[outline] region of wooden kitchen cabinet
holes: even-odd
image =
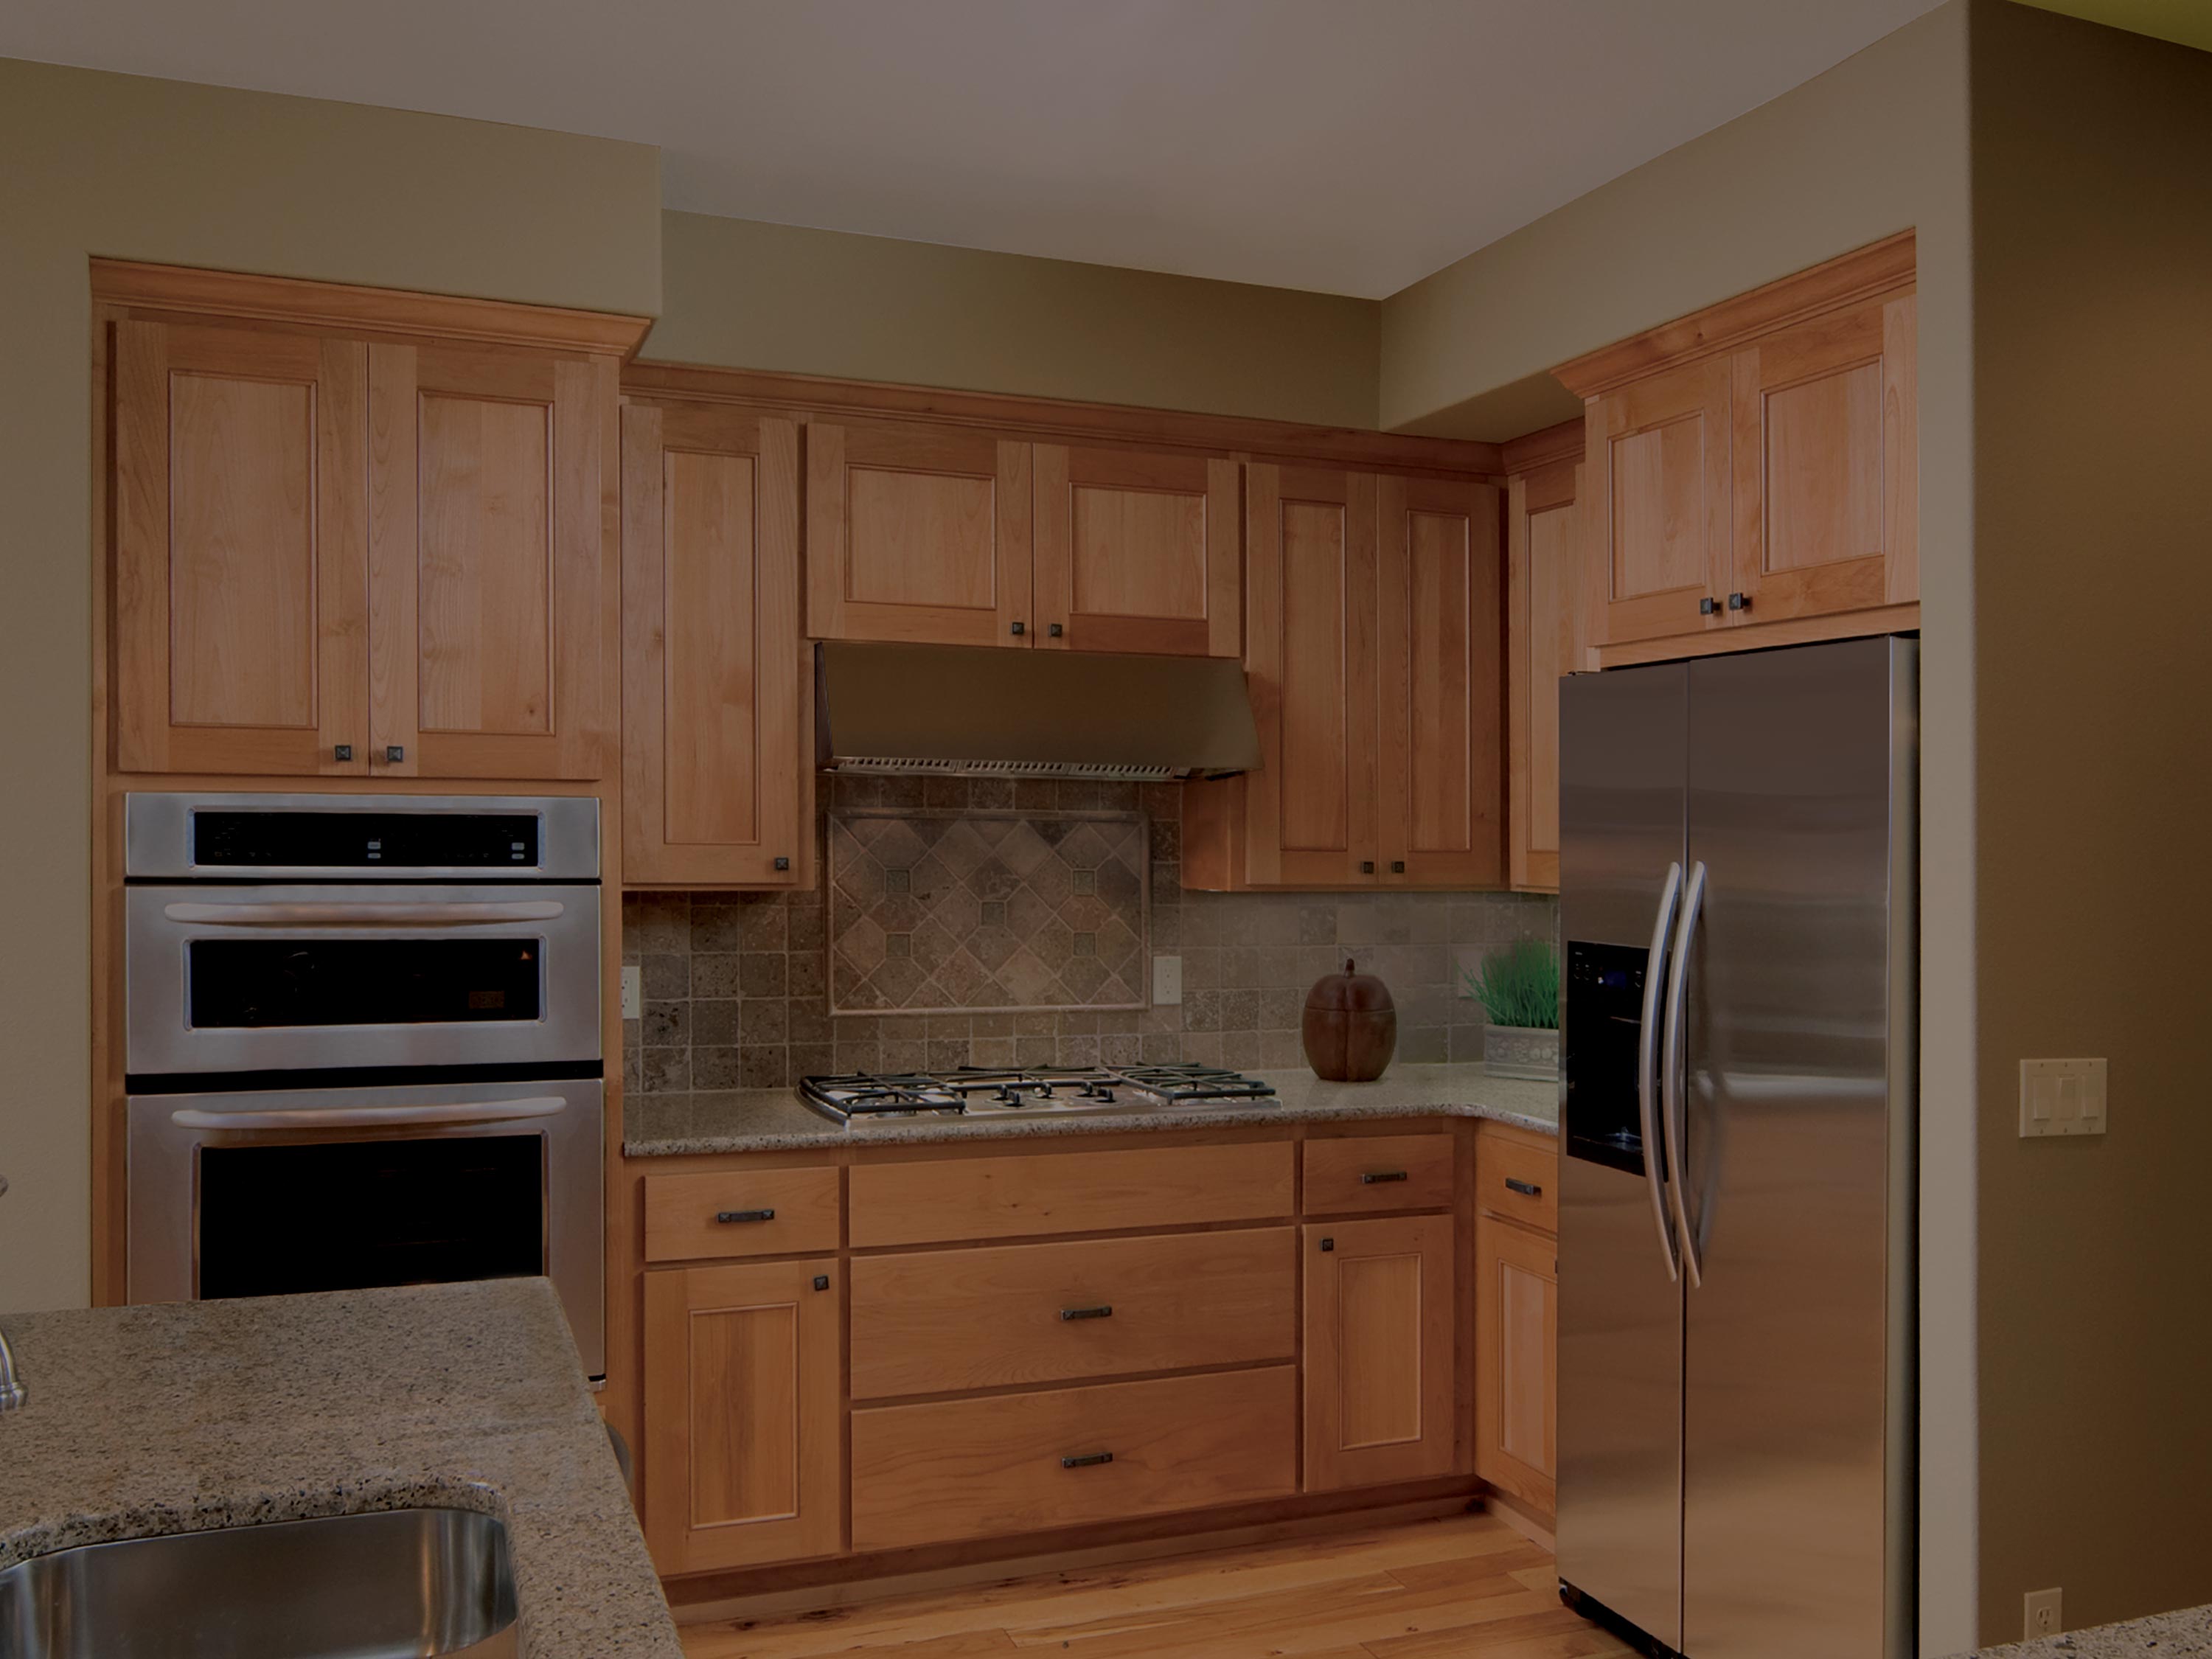
[[[1039,647],[1236,657],[1242,648],[1242,577],[1237,464],[1226,459],[1039,443],[1033,453],[1034,533],[1032,640]]]
[[[1555,1509],[1556,1443],[1557,1238],[1485,1214],[1476,1220],[1477,1423],[1475,1465],[1480,1478],[1548,1516]]]
[[[845,1476],[840,1261],[832,1258],[648,1271],[644,1276],[644,1519],[655,1565],[665,1576],[836,1554],[842,1547]]]
[[[1557,891],[1559,879],[1559,680],[1583,666],[1580,580],[1583,550],[1583,422],[1577,420],[1505,446],[1509,470],[1506,583],[1508,878],[1517,890]]]
[[[1914,237],[1908,232],[1587,356],[1554,371],[1558,379],[1586,398],[1586,546],[1582,564],[1584,623],[1599,665],[1915,628],[1918,623],[1917,367]]]
[[[112,330],[112,501],[115,574],[113,679],[117,764],[122,771],[359,775],[369,769],[366,514],[363,480],[366,348],[358,341],[154,320],[123,320]]]
[[[109,358],[112,445],[106,484],[113,507],[112,678],[117,767],[125,772],[560,780],[598,778],[609,759],[617,598],[616,364],[644,328],[640,320],[334,285],[96,261],[93,277]]]
[[[807,633],[823,638],[948,644],[1025,646],[1031,618],[1031,444],[966,430],[914,425],[816,420],[807,430]]]
[[[791,422],[718,405],[633,402],[623,411],[623,880],[635,885],[793,887],[811,876],[813,757],[806,719],[811,663],[799,626],[799,428]]]
[[[1449,1214],[1307,1224],[1304,1227],[1304,1483],[1307,1491],[1325,1491],[1416,1480],[1450,1473],[1455,1461],[1455,1221]]]
[[[1504,874],[1499,492],[1481,481],[1254,464],[1246,466],[1246,667],[1263,762],[1257,772],[1185,785],[1183,884],[1206,889],[1500,886]]]

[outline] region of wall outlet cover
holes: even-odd
[[[1156,956],[1152,958],[1152,1003],[1157,1006],[1179,1006],[1182,1001],[1182,965],[1179,956]]]
[[[2024,1060],[2020,1062],[2020,1134],[2021,1138],[2102,1134],[2106,1127],[2106,1060],[2100,1059]]]
[[[620,970],[620,994],[621,1018],[626,1020],[641,1018],[641,967],[638,965],[624,965]]]
[[[2027,1592],[2024,1597],[2024,1638],[2033,1639],[2056,1635],[2063,1632],[2062,1590],[2059,1587]]]

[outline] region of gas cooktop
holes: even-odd
[[[1106,1067],[963,1068],[933,1073],[857,1073],[806,1077],[797,1088],[800,1101],[822,1115],[854,1128],[926,1117],[993,1117],[1200,1111],[1228,1104],[1273,1105],[1273,1087],[1233,1071],[1192,1064]]]

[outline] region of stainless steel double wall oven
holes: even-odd
[[[557,1285],[588,1371],[604,1372],[600,858],[597,801],[574,798],[147,793],[126,798],[125,907],[130,1300],[138,1303],[544,1273]]]

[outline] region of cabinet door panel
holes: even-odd
[[[1247,469],[1249,675],[1263,757],[1262,769],[1249,777],[1247,878],[1250,884],[1367,885],[1375,881],[1377,691],[1376,657],[1376,479],[1368,475],[1254,464]]]
[[[595,778],[603,763],[604,633],[619,603],[611,551],[614,391],[611,366],[597,362],[430,346],[377,345],[369,349],[372,736],[374,770],[396,776]]]
[[[1411,1480],[1449,1472],[1455,1461],[1455,1385],[1454,1219],[1448,1215],[1307,1224],[1303,1230],[1305,1243],[1305,1486],[1310,1492]]]
[[[1579,666],[1578,574],[1582,556],[1581,465],[1561,462],[1512,479],[1508,498],[1508,560],[1510,879],[1515,888],[1556,891],[1559,878],[1559,679]]]
[[[719,408],[633,404],[623,413],[624,878],[629,882],[790,886],[804,879],[811,838],[811,747],[804,730],[805,659],[799,618],[798,432],[793,422]]]
[[[1549,1515],[1555,1504],[1556,1430],[1557,1246],[1554,1238],[1484,1217],[1477,1220],[1477,1351],[1481,1369],[1477,1383],[1477,1472],[1484,1480]]]
[[[815,422],[807,431],[808,631],[817,637],[935,643],[1025,645],[1028,641],[1031,572],[1030,446],[957,430]]]
[[[1765,339],[1734,356],[1735,516],[1734,589],[1749,602],[1730,617],[1742,623],[1875,608],[1917,599],[1917,467],[1913,379],[1913,299],[1907,295],[1820,317]]]
[[[1700,600],[1724,599],[1730,580],[1731,369],[1726,359],[1692,363],[1591,399],[1588,408],[1588,486],[1594,497],[1589,521],[1598,538],[1587,564],[1592,634],[1596,642],[1613,644],[1686,635],[1727,624],[1725,611],[1701,613]]]
[[[645,1495],[647,1538],[657,1565],[665,1573],[690,1572],[836,1553],[842,1542],[842,1354],[836,1261],[823,1260],[648,1272],[645,1278]]]
[[[1224,459],[1040,445],[1035,449],[1035,568],[1037,644],[1049,647],[1234,657],[1241,650],[1241,588],[1235,463]]]
[[[1379,608],[1377,643],[1382,708],[1378,830],[1382,879],[1387,883],[1454,886],[1496,885],[1503,880],[1502,653],[1499,496],[1494,487],[1477,483],[1386,477],[1378,480]]]
[[[359,342],[145,322],[120,322],[114,333],[115,690],[118,766],[126,770],[359,775],[368,766],[365,556],[363,512],[364,349]]]

